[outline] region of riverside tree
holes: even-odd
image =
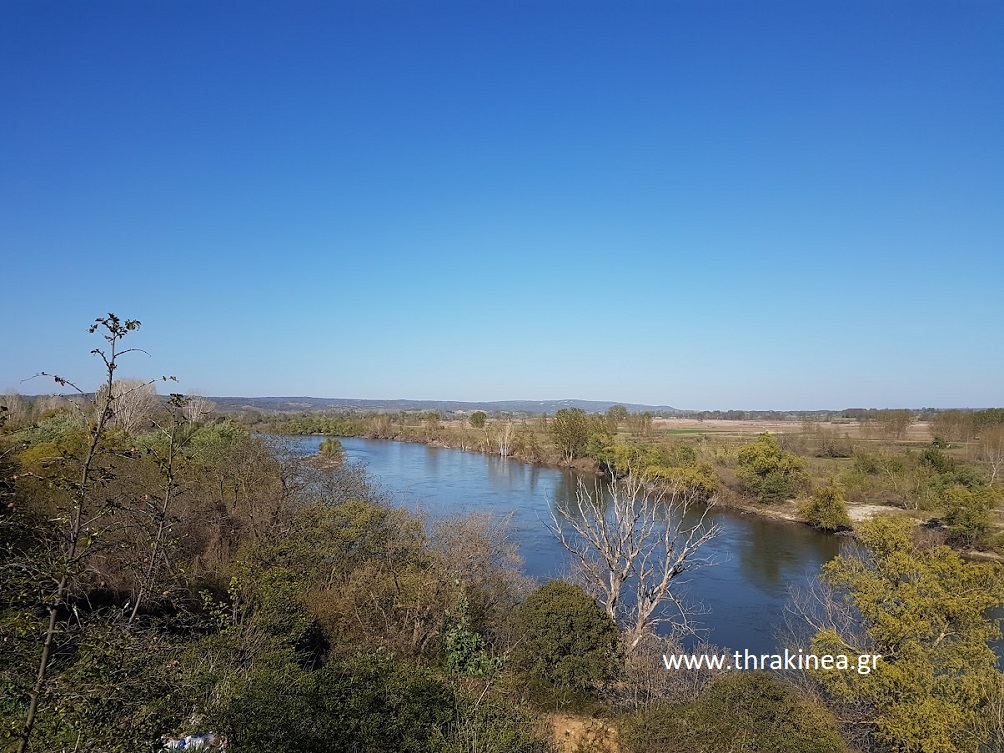
[[[674,590],[680,575],[712,562],[700,549],[720,532],[718,524],[707,520],[711,505],[700,501],[696,492],[654,481],[642,474],[630,474],[624,478],[611,480],[606,498],[599,488],[591,490],[580,480],[573,502],[560,502],[551,514],[550,530],[573,557],[587,588],[624,632],[627,650],[632,651],[647,634],[661,624],[670,623],[676,630],[689,631],[689,611]],[[676,610],[667,614],[669,606]]]
[[[815,631],[811,646],[814,654],[881,654],[876,670],[868,673],[821,671],[815,674],[822,686],[842,707],[844,718],[854,722],[854,728],[869,730],[878,742],[894,751],[969,753],[1000,739],[1003,678],[988,642],[1001,638],[1000,626],[987,612],[1004,602],[1004,568],[997,564],[969,563],[947,546],[922,547],[914,542],[912,522],[882,516],[860,526],[861,550],[840,556],[823,567],[822,581],[827,588],[804,613]]]
[[[585,455],[591,433],[590,422],[589,418],[583,410],[579,408],[560,409],[551,422],[549,429],[555,445],[565,460],[569,461]]]

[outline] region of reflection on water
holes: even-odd
[[[576,488],[580,480],[598,493],[607,494],[594,477],[581,477],[570,471],[540,467],[484,455],[416,444],[354,438],[341,439],[349,461],[365,463],[368,472],[397,504],[422,510],[434,516],[467,511],[488,511],[502,516],[512,514],[513,538],[518,542],[526,573],[541,578],[559,577],[570,568],[570,557],[545,527],[555,506],[574,501]],[[709,612],[700,619],[707,630],[706,637],[718,644],[758,652],[773,652],[783,623],[789,588],[815,576],[820,565],[839,553],[840,538],[818,533],[804,526],[715,510],[712,518],[721,526],[721,534],[702,549],[718,563],[714,566],[696,570],[687,576],[686,594],[688,602],[702,604]],[[298,440],[304,452],[315,453],[321,437],[305,437]]]
[[[794,569],[801,568],[807,555],[813,558],[813,564],[817,566],[837,555],[841,545],[840,537],[833,536],[823,536],[804,526],[774,523],[754,516],[744,516],[744,523],[749,535],[742,541],[739,552],[740,565],[750,583],[765,592],[777,595],[786,595],[788,574]],[[799,543],[798,539],[808,537],[812,540]]]

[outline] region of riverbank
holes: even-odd
[[[769,520],[799,524],[811,528],[811,523],[798,513],[797,500],[791,500],[771,506],[767,506],[753,500],[741,498],[735,491],[730,489],[722,498],[715,498],[713,504],[721,508]],[[590,476],[597,479],[607,478],[596,466],[595,462],[588,458],[580,458],[572,461],[558,460],[528,460],[517,455],[511,455],[501,459],[525,464],[530,466],[561,471],[570,471],[582,476]],[[389,436],[364,436],[365,439],[405,443],[458,451],[488,457],[499,457],[496,453],[486,450],[460,446],[438,439],[428,439],[404,435],[395,435]],[[848,506],[855,511],[866,508],[874,513],[868,515],[852,514],[852,522],[859,523],[883,511],[903,512],[890,507],[867,506]],[[322,437],[327,435],[313,434],[304,436]]]
[[[615,455],[622,451],[652,453],[657,465],[689,482],[702,484],[709,495],[714,488],[718,504],[764,518],[810,525],[794,500],[764,504],[750,497],[736,470],[740,449],[754,441],[759,431],[773,431],[783,451],[797,455],[815,488],[834,484],[842,490],[853,528],[878,515],[908,516],[920,524],[946,517],[944,490],[961,483],[968,485],[985,472],[963,446],[940,444],[932,447],[928,426],[917,426],[897,440],[863,436],[859,425],[855,437],[838,433],[844,426],[787,422],[702,422],[680,419],[660,419],[643,428],[607,422],[599,415],[587,418],[591,439],[577,451],[584,456],[571,460],[560,453],[553,419],[539,417],[526,419],[490,418],[475,427],[468,418],[448,420],[381,415],[333,420],[336,434],[419,444],[523,462],[539,467],[573,471],[583,476],[602,477],[597,458]],[[1004,549],[1004,512],[991,508],[988,527],[979,536],[977,555],[991,559]],[[927,529],[947,542],[949,529],[935,526]],[[978,540],[973,534],[962,540]]]

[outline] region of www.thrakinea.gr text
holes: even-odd
[[[779,671],[798,670],[854,671],[862,675],[868,674],[875,669],[882,657],[876,654],[809,654],[800,649],[794,652],[786,648],[783,654],[752,653],[747,650],[734,652],[729,654],[679,654],[663,655],[663,661],[667,670],[738,670],[742,671],[771,670]]]

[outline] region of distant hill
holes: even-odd
[[[352,411],[403,411],[438,410],[447,413],[464,413],[480,410],[487,412],[505,412],[529,414],[553,414],[563,408],[579,408],[590,413],[602,413],[614,405],[623,405],[629,412],[678,413],[677,409],[670,406],[655,406],[638,404],[568,399],[535,401],[521,400],[478,402],[397,399],[393,400],[301,397],[210,397],[220,411],[256,410],[266,412],[307,412],[345,410]]]

